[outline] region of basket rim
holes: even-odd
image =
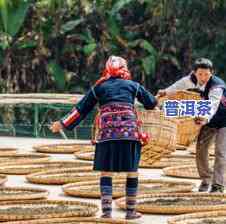
[[[218,210],[214,211],[204,212],[200,212],[189,214],[179,215],[175,217],[171,217],[167,220],[168,224],[177,224],[179,221],[179,224],[183,221],[195,219],[206,218],[212,218],[222,216],[226,218],[226,211],[224,210]]]
[[[191,192],[187,193],[171,193],[149,194],[145,194],[137,196],[137,200],[138,202],[137,207],[137,211],[144,212],[144,213],[163,214],[179,214],[206,211],[221,210],[226,208],[226,204],[212,205],[207,205],[197,206],[191,205],[187,206],[181,205],[168,205],[170,204],[164,205],[139,205],[139,199],[142,201],[149,199],[153,199],[176,198],[196,198],[196,199],[200,198],[204,198],[208,200],[214,199],[218,199],[223,200],[226,202],[226,194],[219,194],[215,193],[211,194],[200,192],[194,193],[196,192],[190,193]],[[115,202],[118,208],[125,209],[125,197],[116,200]]]
[[[91,221],[102,223],[119,224],[136,224],[138,223],[133,221],[121,219],[108,219],[104,218],[88,217],[69,217],[67,218],[58,218],[46,219],[30,220],[24,221],[27,223],[22,223],[24,222],[20,221],[2,222],[2,224],[37,224],[54,223],[65,223],[78,222],[93,222]]]

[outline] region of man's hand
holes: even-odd
[[[166,90],[159,90],[157,94],[157,99],[158,97],[162,97],[166,96]]]
[[[202,126],[208,123],[208,120],[205,118],[201,117],[197,117],[194,119],[196,124]]]
[[[63,127],[61,123],[59,122],[61,121],[56,121],[55,123],[54,121],[50,127],[50,130],[54,133],[56,133],[63,129]]]

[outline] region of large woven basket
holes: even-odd
[[[55,169],[64,168],[65,168],[86,167],[91,165],[92,164],[83,162],[75,161],[68,161],[61,160],[57,161],[49,161],[34,163],[15,163],[11,165],[6,163],[1,164],[0,168],[0,172],[1,174],[20,175],[25,175],[30,174],[36,172],[40,172],[47,171]]]
[[[103,218],[87,217],[71,217],[69,218],[60,218],[42,219],[31,220],[21,221],[16,221],[6,222],[2,222],[2,224],[46,224],[46,223],[50,224],[54,223],[63,224],[137,224],[137,222],[129,221],[130,220],[116,219]]]
[[[48,191],[44,189],[35,188],[25,187],[0,187],[0,201],[11,201],[24,200],[39,199],[43,199],[47,198],[48,194]]]
[[[164,168],[163,171],[164,175],[169,176],[177,177],[181,178],[185,178],[198,179],[200,178],[198,174],[197,167],[194,165],[181,165],[183,166],[168,167]]]
[[[219,211],[201,212],[191,214],[179,215],[168,219],[168,224],[222,224],[226,223],[226,211],[224,210],[219,210]]]
[[[16,154],[17,149],[15,148],[3,147],[5,148],[1,147],[0,148],[0,155],[11,155]]]
[[[30,162],[40,162],[47,161],[51,158],[47,155],[46,155],[35,153],[25,153],[27,154],[17,153],[19,154],[5,155],[0,155],[0,163],[9,163],[13,164],[17,162],[17,163],[19,162],[23,163]]]
[[[39,184],[63,184],[77,182],[89,180],[98,180],[100,176],[100,172],[96,172],[92,171],[92,167],[82,167],[80,168],[73,168],[61,169],[57,169],[49,171],[44,172],[40,172],[32,174],[26,176],[26,178],[29,182]],[[125,174],[118,174],[117,177],[121,177],[121,178],[125,177]]]
[[[5,175],[0,175],[0,185],[4,184],[7,180],[7,176]]]
[[[37,152],[46,153],[73,153],[78,151],[82,151],[84,149],[91,149],[95,147],[90,144],[85,144],[67,143],[61,144],[55,144],[41,145],[33,146],[33,149],[37,151]]]
[[[185,117],[182,117],[178,118],[173,118],[177,123],[178,124],[177,129],[177,144],[187,146],[193,141],[197,138],[200,128],[198,125],[196,125],[193,118]],[[200,100],[201,98],[200,94],[195,92],[183,90],[179,90],[181,91],[176,91],[175,94],[165,97],[160,98],[160,104],[164,104],[162,103],[166,100]]]
[[[199,212],[207,211],[220,210],[226,209],[226,194],[220,194],[198,193],[172,193],[168,194],[162,193],[164,194],[154,195],[156,194],[151,195],[145,194],[146,195],[141,195],[137,197],[137,205],[136,210],[144,213],[161,214],[181,214]],[[121,208],[125,209],[126,205],[125,202],[125,198],[121,198],[116,200],[116,205]]]
[[[139,194],[167,193],[178,192],[189,192],[193,190],[194,184],[190,182],[180,182],[176,181],[155,179],[156,180],[144,179],[140,179],[139,182]],[[100,192],[99,181],[87,181],[85,182],[81,182],[69,184],[63,186],[63,190],[66,195],[81,197],[96,198],[100,198]],[[125,192],[124,191],[125,187],[126,179],[116,180],[113,179],[113,198],[117,198],[125,196]]]
[[[188,118],[174,118],[177,123],[177,144],[181,145],[188,146],[194,141],[195,141],[198,136],[200,130],[200,126],[196,125],[194,119],[192,118],[186,117]]]
[[[92,203],[82,202],[77,201],[49,200],[45,200],[39,201],[29,200],[31,201],[4,202],[0,202],[0,221],[4,221],[25,220],[51,218],[61,218],[79,216],[77,217],[88,216],[94,216],[98,210],[98,206]]]

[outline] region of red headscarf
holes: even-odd
[[[112,77],[118,77],[126,80],[130,80],[131,79],[131,75],[128,69],[126,60],[124,58],[116,56],[110,56],[106,63],[105,68],[102,74],[101,78],[96,81],[96,85],[98,85]]]

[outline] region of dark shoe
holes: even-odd
[[[210,193],[224,193],[224,186],[218,184],[214,184],[211,186]]]
[[[101,216],[101,218],[112,218],[112,215],[111,214],[107,214],[103,213]]]
[[[142,214],[138,212],[134,211],[135,212],[127,212],[126,217],[125,218],[129,220],[136,219],[138,219],[142,217]]]
[[[201,183],[198,190],[200,192],[207,192],[209,188],[210,185],[208,184],[210,183],[202,182]]]

